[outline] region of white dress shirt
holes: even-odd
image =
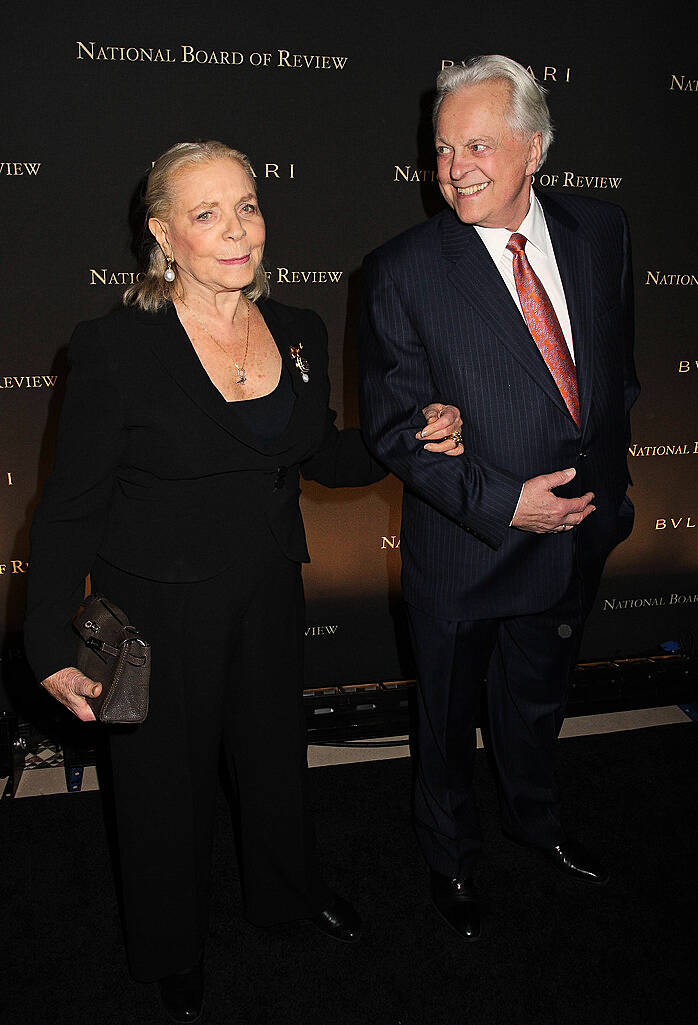
[[[529,211],[517,231],[527,239],[525,254],[531,266],[543,285],[551,301],[573,361],[574,351],[571,325],[565,295],[543,211],[535,192],[531,189]],[[488,228],[475,225],[475,230],[482,240],[520,311],[521,307],[516,288],[513,270],[513,255],[506,247],[513,233],[505,228]]]

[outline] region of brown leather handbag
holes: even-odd
[[[79,636],[77,659],[77,667],[90,679],[102,684],[101,694],[96,698],[86,698],[98,721],[107,724],[136,724],[144,721],[148,711],[151,648],[128,619],[124,612],[102,595],[94,594],[86,598],[73,620],[73,625]]]

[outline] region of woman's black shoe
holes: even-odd
[[[162,1003],[169,1017],[175,1022],[186,1023],[195,1022],[201,1014],[203,999],[204,985],[202,964],[200,963],[194,968],[158,979],[158,985]]]

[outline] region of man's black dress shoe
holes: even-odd
[[[574,840],[566,840],[553,848],[541,848],[541,853],[548,860],[564,875],[569,878],[598,885],[605,885],[609,879],[609,874],[603,866],[586,850],[582,844]]]
[[[362,929],[362,921],[355,909],[344,899],[335,894],[331,896],[328,906],[310,920],[324,933],[334,939],[345,942],[354,942],[359,939]]]
[[[175,1022],[188,1023],[195,1022],[201,1014],[204,994],[203,967],[201,962],[191,969],[164,977],[158,980],[158,984],[162,1003],[169,1017]]]
[[[481,932],[480,909],[475,888],[471,879],[447,878],[430,869],[430,888],[432,900],[436,908],[448,924],[466,941],[474,941],[480,938]]]

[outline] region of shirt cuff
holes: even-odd
[[[516,516],[523,492],[525,484],[523,484],[521,489],[513,515],[509,525],[511,527],[513,523],[513,520]]]

